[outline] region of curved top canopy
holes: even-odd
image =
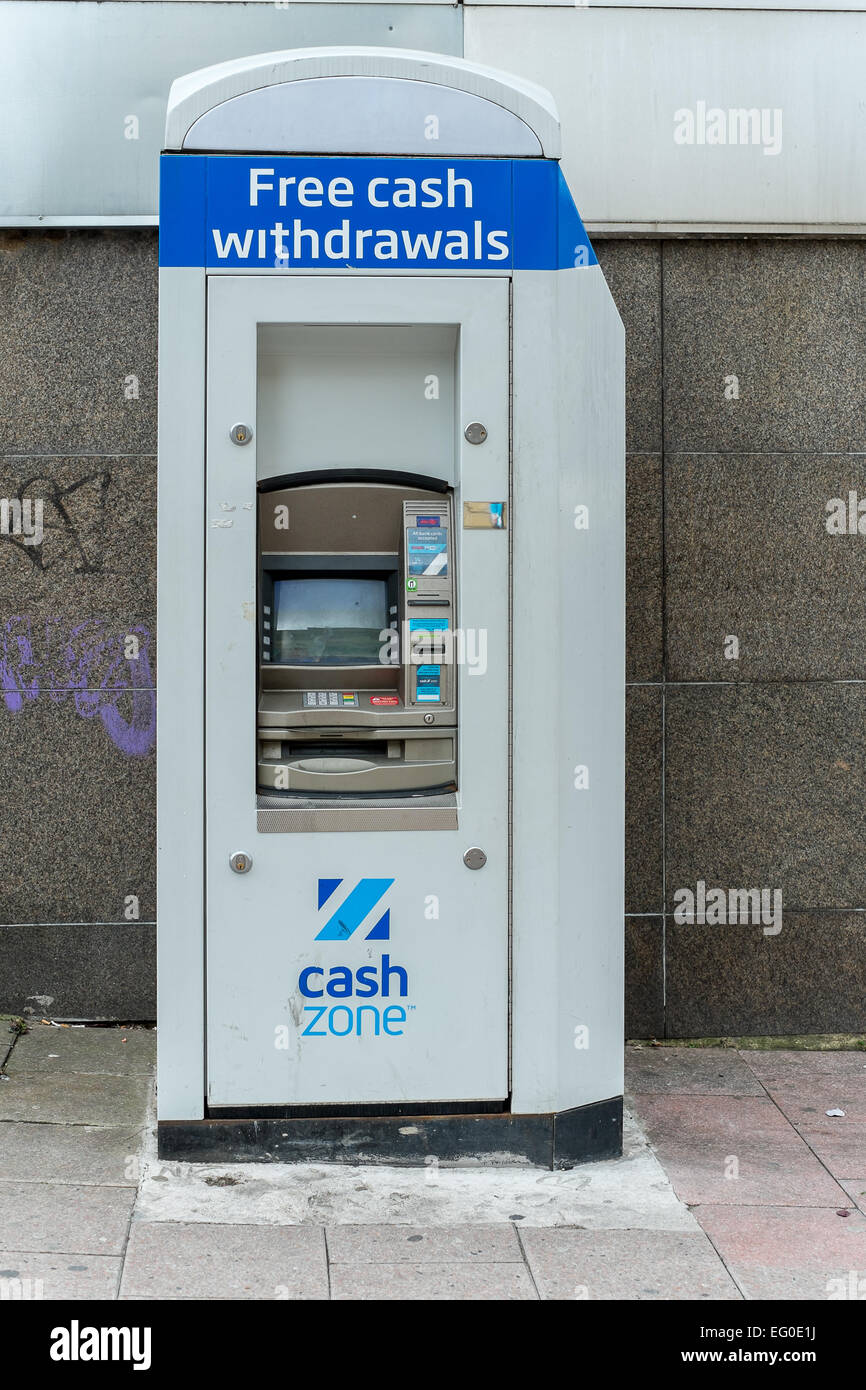
[[[229,61],[189,73],[172,83],[167,109],[165,147],[169,151],[209,152],[327,153],[561,158],[560,129],[554,101],[546,90],[513,75],[453,57],[411,50],[337,47],[286,50]]]

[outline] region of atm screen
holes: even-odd
[[[270,660],[282,664],[349,665],[378,663],[384,639],[380,635],[389,625],[388,585],[386,579],[366,578],[317,577],[275,580],[273,589],[274,615]]]

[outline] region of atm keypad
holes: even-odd
[[[333,691],[305,691],[303,695],[303,708],[358,708],[358,697],[356,692]]]

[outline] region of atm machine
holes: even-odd
[[[622,327],[559,166],[559,124],[550,95],[521,79],[439,54],[336,47],[258,55],[180,77],[171,88],[161,169],[160,292],[158,833],[159,1145],[163,1157],[418,1163],[512,1162],[561,1167],[621,1150],[624,621],[624,351]]]
[[[457,728],[453,525],[451,490],[428,479],[334,481],[331,469],[325,482],[262,484],[259,499],[261,566],[259,578],[260,649],[257,783],[260,793],[275,792],[268,804],[283,811],[303,806],[305,792],[313,797],[401,797],[410,811],[419,809],[419,799],[457,791]]]

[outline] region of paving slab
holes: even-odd
[[[625,1157],[554,1173],[532,1168],[412,1169],[315,1164],[284,1165],[159,1163],[146,1123],[155,1036],[153,1030],[34,1028],[13,1050],[9,1081],[0,1084],[0,1252],[0,1277],[12,1293],[40,1285],[43,1298],[104,1298],[149,1299],[312,1299],[509,1301],[537,1299],[714,1300],[866,1298],[866,1054],[854,1052],[752,1052],[727,1048],[628,1048],[627,1075],[639,1121],[627,1118]],[[835,1120],[823,1112],[837,1106],[847,1113]]]
[[[8,1121],[0,1124],[0,1179],[24,1181],[125,1186],[135,1188],[138,1182],[140,1164],[138,1159],[144,1136],[144,1127],[101,1127],[77,1125],[59,1125]]]
[[[625,1061],[626,1089],[630,1094],[764,1095],[761,1084],[739,1054],[734,1049],[714,1048],[699,1049],[677,1048],[633,1048],[626,1048]]]
[[[699,1231],[687,1233],[638,1230],[590,1231],[571,1228],[527,1229],[520,1233],[527,1259],[542,1299],[601,1300],[738,1300],[742,1296],[705,1235]]]
[[[838,1075],[803,1073],[783,1081],[768,1078],[763,1081],[769,1096],[820,1160],[836,1178],[866,1177],[866,1077],[842,1073]],[[827,1110],[842,1110],[842,1115],[827,1115]]]
[[[807,1074],[830,1077],[853,1076],[866,1077],[866,1051],[769,1049],[765,1051],[740,1049],[738,1054],[752,1072],[762,1081],[771,1080],[782,1083]]]
[[[840,1184],[858,1208],[860,1210],[866,1214],[866,1177],[858,1179],[850,1180],[839,1179]]]
[[[11,1072],[8,1080],[0,1084],[0,1120],[115,1127],[141,1124],[146,1114],[152,1085],[149,1076],[69,1072],[55,1073],[36,1070]]]
[[[804,1123],[799,1126],[799,1133],[818,1158],[837,1181],[848,1180],[866,1181],[866,1108],[861,1108],[859,1112],[850,1107],[844,1117],[835,1118],[823,1117],[813,1123]]]
[[[668,1177],[681,1200],[691,1206],[700,1203],[819,1206],[850,1206],[850,1200],[771,1101],[752,1097],[645,1096],[638,1099],[638,1111]]]
[[[74,1252],[109,1255],[122,1253],[135,1196],[134,1192],[127,1188],[27,1182],[0,1181],[0,1249],[51,1253]]]
[[[841,1070],[837,1073],[828,1072],[789,1071],[784,1077],[766,1075],[763,1081],[767,1093],[804,1141],[836,1179],[866,1177],[866,1076]],[[842,1110],[842,1115],[827,1115],[827,1110]]]
[[[266,1228],[260,1226],[153,1223],[137,1220],[132,1224],[121,1286],[122,1296],[135,1298],[263,1300],[286,1299],[327,1299],[328,1281],[324,1233],[319,1227],[285,1226]]]
[[[864,1280],[863,1292],[866,1296],[866,1217],[854,1209],[846,1217],[829,1208],[707,1206],[697,1208],[697,1218],[747,1298],[781,1300],[823,1299],[849,1297],[850,1276]]]
[[[413,1264],[406,1262],[372,1265],[334,1265],[331,1270],[331,1297],[338,1301],[353,1300],[494,1301],[536,1300],[538,1296],[526,1265],[514,1263],[431,1262]]]
[[[866,1072],[862,1076],[801,1074],[782,1080],[766,1077],[763,1082],[766,1092],[793,1125],[812,1124],[826,1117],[827,1109],[841,1109],[862,1125],[866,1117]]]
[[[121,1075],[152,1075],[156,1058],[156,1030],[140,1028],[54,1027],[50,1025],[32,1024],[29,1031],[19,1038],[12,1053],[7,1069],[11,1075],[26,1071],[103,1073]]]
[[[327,1230],[328,1257],[331,1264],[348,1264],[352,1265],[439,1262],[474,1262],[478,1263],[523,1262],[523,1256],[514,1226],[501,1224],[484,1226],[431,1227],[395,1226],[365,1226],[351,1225],[334,1227]]]
[[[77,1253],[52,1254],[0,1251],[0,1298],[22,1298],[28,1300],[111,1300],[116,1298],[122,1262],[120,1257]]]

